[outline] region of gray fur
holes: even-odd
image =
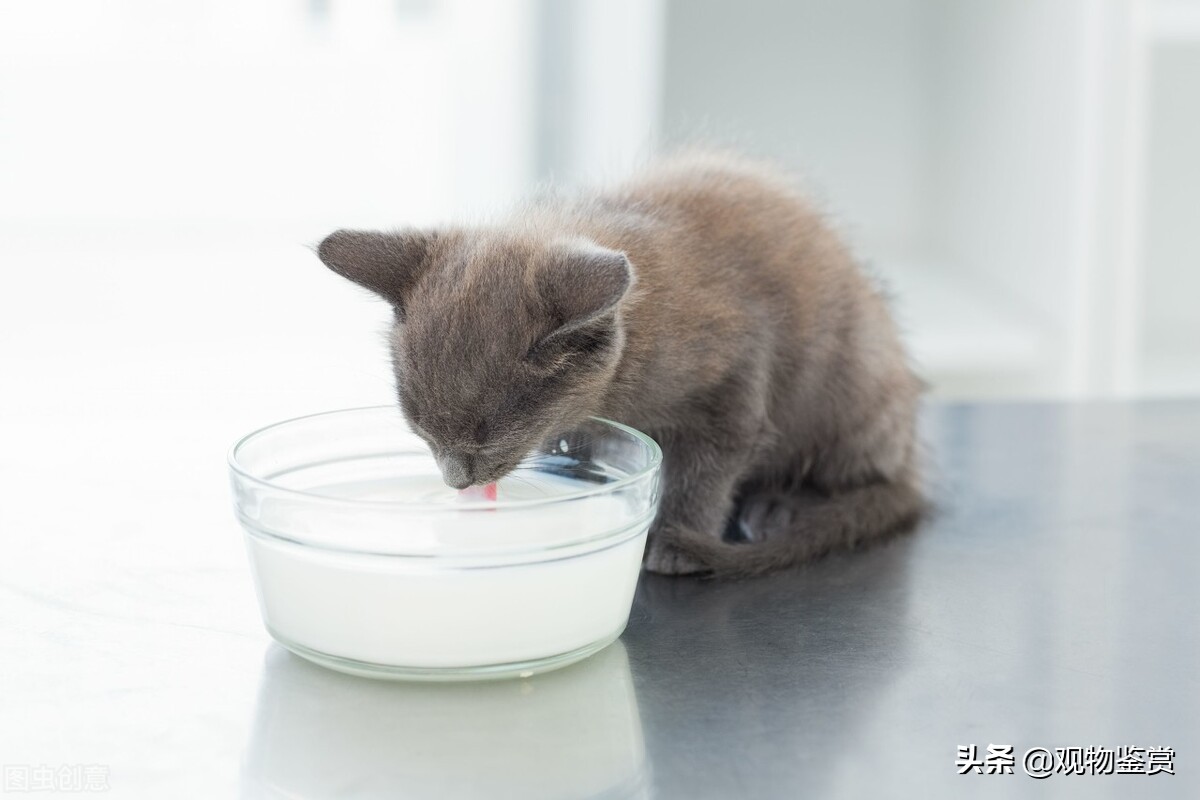
[[[808,561],[828,552],[863,545],[912,527],[925,509],[916,462],[915,418],[921,383],[912,373],[883,299],[823,220],[776,170],[725,156],[696,153],[667,160],[617,189],[578,198],[541,200],[498,227],[384,233],[337,231],[320,244],[319,255],[332,269],[387,298],[398,311],[391,346],[401,406],[414,427],[431,445],[451,486],[488,482],[504,475],[551,432],[594,414],[628,423],[656,438],[665,449],[663,502],[646,550],[645,567],[656,572],[751,576]]]

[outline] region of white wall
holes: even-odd
[[[697,132],[777,158],[804,171],[857,250],[896,292],[895,306],[919,365],[942,394],[964,396],[1118,396],[1157,391],[1182,357],[1171,353],[1189,333],[1200,342],[1181,297],[1191,285],[1180,264],[1195,262],[1188,203],[1200,184],[1190,167],[1195,158],[1194,103],[1200,79],[1161,39],[1193,55],[1200,42],[1200,5],[1140,0],[1065,0],[1049,3],[1002,0],[906,0],[894,3],[824,0],[723,2],[679,0],[668,5],[663,114],[669,138],[692,138]],[[1185,378],[1200,387],[1200,363]]]
[[[668,141],[707,138],[737,144],[800,168],[867,255],[922,252],[929,232],[931,115],[929,7],[923,0],[880,3],[869,0],[810,0],[786,3],[759,0],[731,3],[720,0],[676,0],[668,4],[663,99],[663,123]]]
[[[1142,290],[1146,313],[1142,320],[1142,381],[1165,392],[1200,391],[1200,275],[1200,36],[1188,42],[1170,42],[1157,47],[1150,66],[1151,80],[1149,96],[1151,124],[1147,146],[1147,178],[1145,236],[1145,273]]]
[[[935,87],[930,163],[934,177],[932,246],[951,270],[968,272],[998,295],[995,301],[1015,304],[1030,325],[1044,325],[1047,335],[1066,336],[1062,302],[1067,290],[1075,236],[1077,202],[1074,193],[1082,166],[1075,156],[1083,119],[1076,64],[1082,65],[1082,35],[1075,3],[965,3],[937,0],[934,10],[936,68],[931,72]]]
[[[5,4],[0,10],[0,94],[2,98],[0,220],[13,224],[115,221],[254,226],[306,223],[316,230],[332,221],[375,226],[436,219],[464,208],[505,202],[530,176],[531,39],[528,3],[519,0],[478,4],[463,0],[419,4],[366,0],[173,3],[48,1]]]
[[[562,185],[582,186],[619,180],[651,156],[658,144],[664,13],[663,0],[541,0],[542,19],[558,19],[558,27],[546,33],[558,41],[543,40],[554,58],[541,64],[543,69],[560,80],[559,91],[539,97],[543,109],[557,115],[559,126],[548,132],[553,139],[539,142],[558,158],[545,163],[542,178]]]

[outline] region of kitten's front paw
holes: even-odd
[[[643,560],[644,568],[648,571],[665,575],[688,575],[702,573],[710,571],[708,567],[699,561],[693,558],[675,546],[662,541],[661,537],[651,536]]]

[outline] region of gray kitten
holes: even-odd
[[[759,574],[880,539],[913,526],[925,508],[916,464],[915,419],[921,384],[911,371],[884,301],[837,238],[792,186],[769,168],[713,153],[671,158],[615,190],[567,200],[551,198],[535,203],[501,226],[389,232],[336,231],[319,244],[318,255],[329,268],[389,300],[396,312],[391,347],[401,406],[414,429],[431,445],[447,483],[457,488],[501,478],[551,432],[594,415],[622,421],[653,436],[665,450],[663,502],[646,547],[645,567],[659,573]]]

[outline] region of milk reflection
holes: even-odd
[[[362,679],[325,670],[272,645],[266,656],[253,729],[243,765],[243,797],[424,797],[621,798],[646,796],[644,773],[645,751],[636,698],[625,648],[620,641],[577,665],[529,679],[460,684],[407,684]]]

